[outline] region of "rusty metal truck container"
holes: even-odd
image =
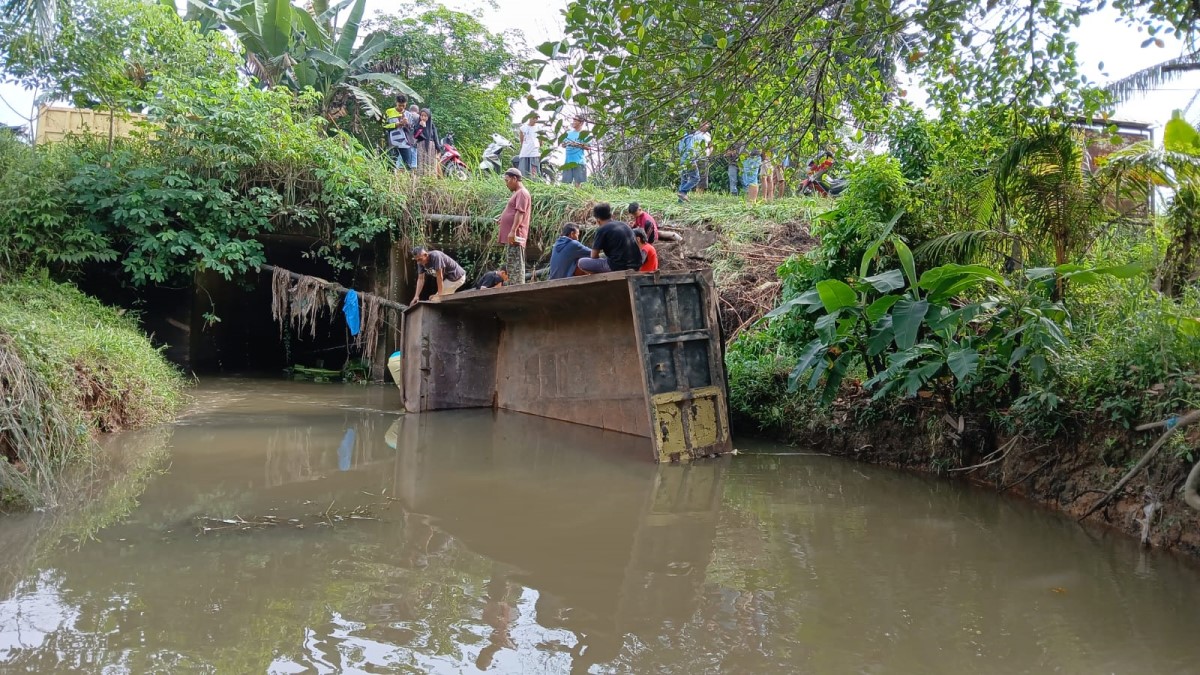
[[[680,461],[731,450],[723,358],[714,286],[710,270],[679,273],[615,273],[460,293],[417,305],[404,313],[402,383],[404,407],[410,413],[471,407],[506,409],[639,436],[656,461]]]

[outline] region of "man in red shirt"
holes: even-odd
[[[656,272],[658,269],[658,259],[656,249],[647,240],[646,232],[641,228],[634,228],[633,231],[638,244],[644,258],[644,261],[638,272]]]
[[[630,217],[630,226],[633,228],[641,228],[646,234],[647,243],[652,244],[656,243],[659,238],[659,232],[655,219],[650,216],[637,202],[629,203],[627,210]]]
[[[504,175],[506,185],[513,193],[499,219],[499,242],[505,246],[505,257],[506,265],[512,284],[525,284],[525,246],[529,233],[531,218],[531,195],[522,183],[522,174],[519,169],[509,168]]]

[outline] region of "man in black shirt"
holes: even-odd
[[[627,223],[620,221],[613,221],[611,207],[607,202],[594,205],[593,215],[600,226],[595,235],[590,256],[579,261],[578,268],[583,274],[592,274],[630,270],[638,270],[643,263],[643,256],[632,229]],[[606,258],[599,258],[602,252]]]
[[[506,267],[502,267],[497,270],[488,272],[482,276],[475,286],[476,290],[500,287],[507,283],[509,277]]]

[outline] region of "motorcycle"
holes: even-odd
[[[832,168],[834,164],[833,156],[827,152],[822,152],[807,163],[807,174],[798,187],[798,193],[803,194],[815,194],[823,196],[836,196],[845,190],[848,184],[848,180],[831,177],[826,175]]]
[[[554,184],[557,180],[559,168],[546,157],[541,160],[536,178],[548,184]],[[512,168],[518,168],[519,164],[519,157],[514,157],[511,162]]]
[[[502,150],[512,147],[512,142],[503,136],[495,133],[492,136],[492,142],[484,149],[479,168],[480,172],[500,173],[503,169],[503,164],[500,158]]]
[[[469,171],[459,152],[453,145],[453,134],[449,134],[442,139],[443,151],[440,160],[443,175],[461,180],[466,180],[469,176]]]

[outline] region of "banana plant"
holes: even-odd
[[[1200,271],[1200,133],[1182,117],[1181,111],[1176,110],[1164,130],[1162,148],[1155,148],[1151,142],[1137,143],[1108,156],[1101,171],[1125,181],[1125,186],[1138,197],[1145,199],[1147,189],[1167,188],[1171,190],[1164,223],[1170,240],[1160,272],[1158,287],[1167,296],[1180,296]]]
[[[918,277],[911,250],[900,239],[891,237],[873,244],[864,255],[857,278],[846,281],[831,279],[818,282],[812,289],[783,304],[766,316],[776,317],[801,308],[816,317],[813,324],[817,337],[804,347],[788,382],[793,391],[806,381],[809,389],[823,388],[822,401],[833,400],[850,369],[861,363],[868,378],[863,385],[877,399],[896,392],[910,397],[934,383],[962,392],[981,385],[1015,399],[1020,393],[1022,368],[1040,382],[1050,378],[1059,350],[1067,345],[1071,319],[1062,304],[1052,299],[1055,287],[1068,280],[1078,285],[1098,282],[1105,277],[1126,278],[1142,272],[1137,265],[1095,268],[1071,264],[1027,270],[1020,285],[986,266],[950,264],[929,269]],[[886,243],[892,246],[901,267],[867,276],[868,268]]]
[[[382,111],[374,96],[361,87],[364,83],[371,82],[405,94],[417,102],[422,98],[401,78],[395,74],[373,72],[370,67],[374,58],[393,43],[391,37],[382,32],[374,33],[358,44],[366,0],[347,0],[331,7],[323,3],[324,11],[316,16],[286,0],[250,0],[229,10],[198,0],[188,2],[219,18],[220,22],[233,30],[246,52],[246,70],[264,86],[285,85],[299,92],[311,88],[322,95],[322,113],[331,120],[345,115],[351,99],[370,117],[382,117]],[[339,26],[333,25],[337,15],[348,7],[350,11],[345,21]]]

